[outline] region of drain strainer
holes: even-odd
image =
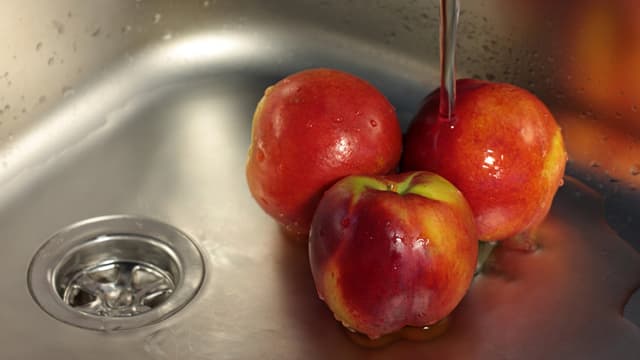
[[[40,248],[34,257],[29,268],[28,279],[30,291],[35,300],[45,311],[58,320],[84,328],[111,331],[136,328],[163,320],[183,307],[199,289],[204,277],[204,261],[197,247],[186,235],[171,226],[154,220],[122,215],[116,215],[90,219],[75,224],[57,233]]]
[[[148,311],[160,304],[169,297],[175,288],[173,277],[165,272],[150,264],[120,261],[99,264],[94,267],[80,271],[66,284],[60,284],[60,291],[65,303],[87,314],[112,317],[123,317],[137,315]]]

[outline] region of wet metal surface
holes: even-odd
[[[477,277],[443,337],[424,343],[404,341],[373,351],[352,343],[315,293],[304,244],[290,242],[252,200],[243,176],[253,110],[265,87],[293,71],[314,66],[334,67],[353,72],[378,86],[396,106],[404,128],[423,97],[438,84],[437,4],[405,1],[372,5],[370,1],[334,2],[303,1],[247,2],[213,1],[140,1],[82,5],[80,1],[60,1],[54,6],[31,2],[10,2],[11,17],[0,24],[31,29],[28,40],[13,40],[18,30],[0,32],[0,44],[8,44],[0,59],[0,108],[10,105],[0,117],[0,225],[2,246],[0,288],[3,292],[0,315],[0,342],[5,359],[131,358],[146,359],[328,358],[363,357],[378,359],[407,357],[540,359],[551,358],[637,359],[640,352],[640,329],[622,315],[639,313],[623,306],[640,283],[640,256],[633,244],[637,244],[637,176],[630,175],[617,182],[600,181],[619,169],[634,169],[625,155],[595,168],[579,155],[586,153],[584,139],[597,139],[608,150],[615,137],[602,140],[581,120],[564,131],[570,151],[569,173],[594,188],[568,178],[541,230],[539,250],[531,255],[497,248],[486,271]],[[107,334],[71,326],[46,315],[30,297],[26,279],[29,263],[41,244],[59,229],[83,219],[115,213],[141,215],[169,223],[193,237],[203,250],[209,273],[195,299],[172,317],[150,326]],[[539,36],[531,36],[528,18],[544,19],[542,6],[493,0],[485,3],[462,1],[458,74],[514,82],[534,90],[550,104],[560,123],[570,125],[588,105],[555,97],[567,78],[554,72],[547,85],[543,74],[564,58],[531,39],[548,37],[558,28],[543,26]],[[638,134],[628,130],[624,150],[618,154],[636,154]]]

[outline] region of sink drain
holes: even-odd
[[[192,241],[184,234],[171,226],[154,220],[119,215],[95,218],[76,223],[53,236],[37,252],[30,265],[28,275],[29,288],[34,299],[45,311],[58,320],[84,328],[110,331],[136,328],[163,320],[185,306],[193,297],[201,285],[204,275],[204,264],[202,256]]]
[[[148,311],[165,301],[175,289],[172,277],[154,266],[149,264],[129,262],[114,262],[105,264],[100,264],[92,268],[80,271],[66,284],[61,285],[61,295],[65,303],[87,314],[114,317],[123,317],[137,315]]]

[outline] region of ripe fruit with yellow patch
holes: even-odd
[[[412,122],[406,136],[402,167],[404,171],[417,170],[433,171],[448,179],[462,192],[474,211],[479,239],[493,241],[506,239],[532,230],[543,221],[549,210],[557,189],[561,185],[567,158],[560,129],[553,116],[544,104],[531,93],[514,85],[467,79],[457,80],[457,97],[452,121],[439,116],[439,90],[434,91],[426,99],[419,113]]]
[[[469,206],[461,193],[444,178],[430,172],[413,172],[395,175],[373,177],[365,176],[350,176],[338,182],[327,191],[322,198],[313,219],[309,242],[309,253],[312,272],[318,294],[327,304],[338,320],[348,327],[374,338],[396,331],[406,326],[424,326],[434,324],[447,316],[459,303],[469,287],[476,265],[478,246],[473,215]]]

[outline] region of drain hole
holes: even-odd
[[[158,306],[168,299],[175,289],[174,276],[152,264],[129,261],[120,261],[118,262],[110,262],[83,269],[73,275],[61,274],[54,280],[59,283],[60,294],[63,301],[68,305],[86,314],[99,316],[118,317],[132,316],[144,313]],[[70,279],[66,284],[63,279]]]
[[[171,289],[165,289],[167,290],[162,290],[149,294],[142,299],[142,305],[146,306],[150,308],[153,308],[164,302],[167,298],[171,295],[172,291]]]
[[[88,220],[69,227],[53,237],[36,254],[29,269],[29,287],[34,298],[42,308],[57,319],[82,327],[101,330],[128,329],[146,325],[163,319],[180,309],[193,297],[200,286],[204,275],[204,263],[196,246],[183,234],[171,226],[151,220],[122,216],[112,216]]]
[[[119,272],[118,267],[114,264],[109,264],[111,265],[106,265],[99,268],[94,272],[89,272],[87,275],[94,281],[99,283],[106,284],[116,282]]]
[[[83,289],[76,286],[74,286],[69,288],[67,292],[65,292],[64,296],[65,302],[74,307],[84,307],[92,303],[97,300],[96,296],[87,292]]]

